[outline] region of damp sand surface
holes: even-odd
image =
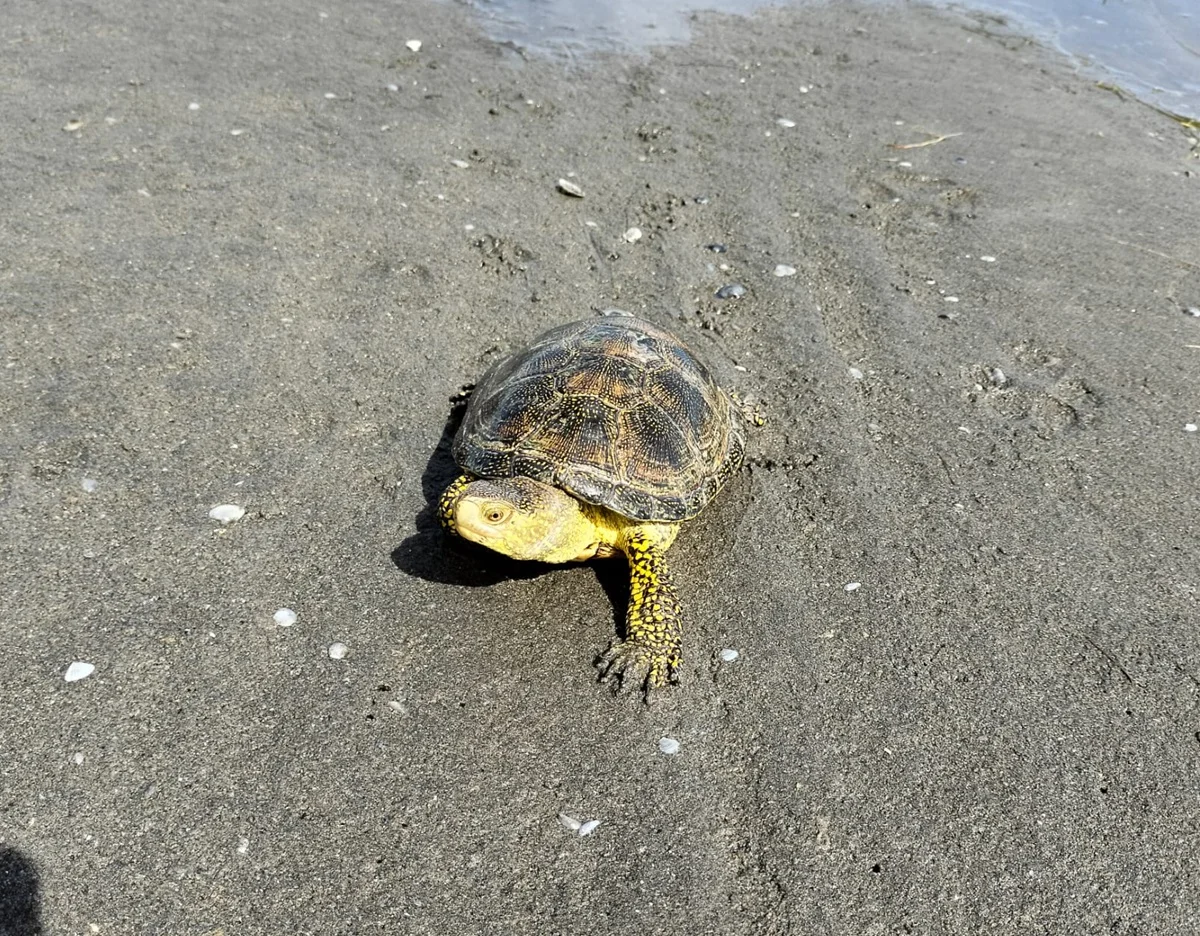
[[[1076,75],[1064,60],[987,19],[906,8],[801,9],[698,19],[691,44],[563,66],[486,40],[461,6],[364,2],[347,9],[203,2],[177,7],[121,1],[103,9],[20,3],[5,18],[0,149],[0,520],[0,913],[12,933],[496,933],[1182,933],[1195,927],[1195,796],[1200,658],[1197,633],[1200,308],[1196,157],[1185,127]],[[449,401],[500,355],[554,324],[616,306],[676,329],[766,421],[747,428],[749,463],[671,550],[687,617],[683,681],[649,707],[596,683],[593,661],[618,629],[626,589],[619,561],[556,569],[522,566],[445,541],[430,506],[450,477]]]

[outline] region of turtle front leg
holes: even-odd
[[[677,671],[682,659],[682,632],[680,606],[665,558],[666,547],[674,537],[674,530],[665,539],[640,530],[629,534],[623,546],[630,565],[631,584],[624,639],[615,641],[599,659],[603,681],[618,675],[622,686],[635,686],[648,692],[677,680]]]
[[[448,533],[456,534],[457,530],[455,522],[455,508],[458,500],[464,488],[475,480],[471,475],[463,474],[456,478],[444,491],[439,501],[438,510],[438,518],[441,525]]]

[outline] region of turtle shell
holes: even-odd
[[[453,445],[454,458],[465,471],[483,478],[525,476],[560,487],[577,498],[634,519],[646,521],[677,521],[695,517],[742,462],[743,440],[735,426],[730,401],[692,351],[671,333],[635,317],[591,318],[559,326],[539,336],[527,348],[495,364],[475,387]]]

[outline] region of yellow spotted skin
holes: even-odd
[[[661,540],[637,527],[624,538],[623,548],[630,566],[630,596],[626,619],[624,639],[613,643],[600,659],[603,679],[619,674],[622,685],[632,685],[648,692],[676,681],[682,658],[682,637],[681,614],[675,587],[669,573]],[[672,529],[670,539],[675,537]]]
[[[446,489],[439,500],[438,513],[439,522],[447,532],[453,534],[457,533],[455,518],[455,506],[464,488],[474,480],[472,476],[464,474],[455,479]]]

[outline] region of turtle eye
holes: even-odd
[[[486,521],[493,524],[499,524],[508,519],[510,512],[507,508],[499,505],[490,505],[483,510],[483,516]]]

